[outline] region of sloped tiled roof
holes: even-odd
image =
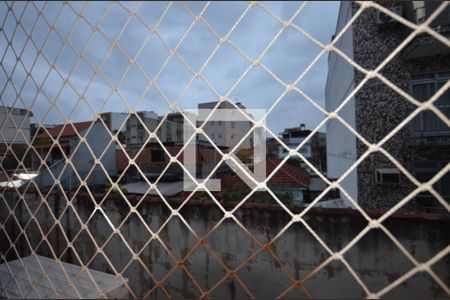
[[[92,123],[94,121],[88,121],[84,122],[81,122],[68,124],[63,128],[64,124],[58,125],[52,128],[48,129],[47,128],[48,133],[44,131],[45,132],[38,134],[36,138],[49,138],[49,135],[54,138],[57,138],[60,133],[61,133],[60,137],[68,137],[77,135],[76,131],[75,130],[79,133],[84,130],[88,128]],[[60,132],[63,131],[62,133]]]
[[[309,175],[303,168],[285,163],[280,169],[276,171],[276,172],[268,182],[268,186],[274,188],[307,188],[309,184],[310,179]],[[238,185],[245,184],[238,175],[233,175],[222,178],[222,185],[224,189],[230,188],[233,186]],[[266,161],[266,174],[268,177],[281,162],[281,160],[274,158],[268,158]]]

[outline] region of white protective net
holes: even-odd
[[[131,297],[153,297],[158,289],[163,296],[174,297],[166,282],[180,268],[188,281],[193,283],[194,297],[209,297],[227,281],[232,278],[248,297],[257,297],[238,273],[263,252],[267,252],[287,275],[287,286],[280,289],[275,296],[282,298],[298,288],[307,297],[315,296],[304,285],[333,262],[340,262],[368,297],[378,299],[423,271],[449,296],[450,291],[446,282],[431,268],[450,252],[449,244],[425,261],[419,261],[383,223],[420,193],[429,192],[450,213],[450,204],[433,187],[450,169],[448,161],[428,182],[421,182],[382,146],[422,112],[431,110],[448,128],[450,120],[434,103],[450,88],[448,80],[427,101],[419,101],[386,78],[381,71],[419,34],[428,34],[449,49],[449,39],[428,26],[449,6],[445,1],[423,22],[417,25],[374,2],[355,3],[354,14],[328,45],[321,42],[294,21],[304,14],[309,2],[300,3],[289,19],[281,19],[266,2],[249,2],[224,34],[217,32],[204,16],[215,3],[203,3],[197,12],[186,3],[165,3],[154,22],[150,22],[142,12],[146,3],[123,3],[115,1],[101,4],[92,2],[79,3],[65,2],[54,4],[46,2],[5,2],[1,3],[2,78],[0,83],[2,106],[24,107],[29,115],[33,114],[41,131],[33,134],[27,139],[24,127],[25,119],[12,118],[13,110],[3,109],[12,121],[2,123],[0,133],[4,141],[27,140],[24,152],[19,153],[13,142],[6,143],[5,150],[18,163],[14,173],[1,166],[9,182],[18,180],[9,175],[28,168],[27,155],[33,155],[35,166],[49,174],[52,183],[43,190],[33,178],[21,188],[14,185],[2,188],[2,221],[0,225],[2,249],[1,260],[5,267],[3,272],[12,276],[8,282],[1,281],[4,296],[9,297],[7,286],[16,285],[17,296],[43,298],[61,296],[58,284],[49,272],[45,272],[45,262],[37,258],[37,263],[50,290],[46,295],[35,284],[35,270],[29,270],[21,252],[24,246],[28,255],[42,253],[37,250],[46,247],[48,256],[54,258],[61,273],[71,285],[72,297],[84,298],[85,291],[79,290],[78,281],[63,262],[63,256],[70,251],[73,255],[72,262],[81,266],[87,275],[83,277],[101,298],[108,295],[89,267],[100,254],[112,275],[126,278],[125,270],[137,263],[152,283],[137,292],[131,280],[122,282]],[[216,110],[222,102],[232,103],[234,109],[246,114],[230,98],[233,92],[246,78],[251,70],[258,68],[284,88],[259,120],[249,119],[252,127],[242,138],[242,143],[257,128],[263,127],[288,152],[280,164],[248,194],[229,209],[202,183],[190,175],[195,190],[176,206],[159,190],[158,184],[173,163],[190,174],[182,161],[184,146],[176,154],[167,149],[161,136],[157,134],[172,111],[178,112],[188,120],[180,104],[196,81],[201,81],[217,99]],[[370,142],[340,116],[340,112],[370,79],[378,79],[414,106],[414,110],[382,139],[376,143]],[[370,216],[340,184],[372,153],[382,153],[415,187],[411,192],[377,218]],[[375,69],[365,69],[337,47],[336,43],[364,12],[372,9],[382,12],[411,30],[401,43]],[[382,230],[413,266],[410,270],[376,290],[366,283],[344,255],[370,232],[375,229]],[[298,151],[330,120],[340,122],[367,149],[339,178],[333,181]],[[147,99],[149,90],[156,92],[167,108],[166,114],[153,130],[144,126],[147,138],[132,156],[120,140],[120,132],[109,132],[108,141],[100,150],[91,148],[89,134],[97,124],[108,127],[101,115],[113,101],[119,102],[126,114],[119,129],[124,129],[131,115],[144,125],[143,117],[135,113]],[[362,74],[363,78],[334,111],[328,111],[297,86],[322,57],[330,52],[335,53]],[[335,188],[346,197],[368,224],[339,250],[329,246],[304,218],[322,198]],[[326,116],[295,149],[289,148],[265,122],[288,93],[297,93]],[[267,184],[291,157],[297,157],[328,186],[300,212],[292,210]],[[292,29],[321,49],[319,53],[293,82],[284,82],[263,63],[264,58],[286,29]],[[284,263],[281,254],[270,247],[296,223],[300,223],[326,251],[328,257],[299,279]],[[264,189],[289,217],[289,221],[267,242],[261,242],[235,214],[255,193]],[[253,10],[261,11],[275,21],[279,28],[257,57],[250,57],[232,39],[233,34]],[[255,250],[240,263],[233,268],[224,262],[219,250],[210,248],[209,239],[224,223],[233,221],[256,245]],[[248,66],[225,92],[211,84],[204,72],[220,49],[226,46],[232,48]],[[221,218],[203,234],[199,234],[181,212],[196,192],[205,191],[207,196],[221,212]],[[191,66],[178,50],[197,25],[210,32],[216,45],[199,67]],[[204,247],[224,271],[214,283],[206,288],[185,264],[197,247]],[[156,141],[171,160],[154,181],[149,181],[136,159],[145,153],[145,144]],[[164,227],[176,217],[195,238],[195,243],[181,259],[162,237]],[[190,78],[176,97],[169,97],[159,85],[159,78],[174,59],[188,70]],[[166,42],[159,28],[176,6],[190,17],[188,24],[175,44]],[[152,228],[138,208],[151,192],[155,192],[169,212],[158,228]],[[141,254],[146,247],[156,243],[174,264],[161,278],[153,275],[157,267],[150,267]],[[118,185],[130,167],[135,167],[137,174],[144,179],[148,188],[143,195],[133,199]],[[160,64],[151,77],[138,60],[148,43],[160,43],[166,51],[165,57],[156,57]],[[114,179],[103,164],[112,145],[122,151],[126,165],[125,170]],[[138,100],[130,100],[120,87],[130,72],[135,72],[146,83]],[[122,230],[133,215],[149,236],[143,236],[142,247],[135,248]],[[104,206],[113,193],[122,200],[126,213],[121,222],[113,222]],[[146,34],[132,55],[124,49],[123,41],[131,24]],[[85,174],[79,174],[72,154],[84,146],[92,157],[92,168]],[[80,107],[85,107],[96,122],[89,122],[82,136],[72,121]],[[100,244],[89,222],[99,215],[105,220],[110,233]],[[118,267],[115,256],[105,245],[117,238],[128,253],[123,266]],[[105,174],[109,188],[100,196],[89,188],[89,180],[99,173]],[[111,77],[103,68],[114,51],[120,53],[121,61],[115,62],[118,69],[124,66],[120,76]],[[205,134],[206,139],[222,157],[204,180],[212,179],[222,163],[231,158]],[[75,243],[82,235],[94,245],[93,255],[86,260]],[[101,103],[93,105],[89,89],[99,78],[104,85]],[[49,115],[57,113],[64,124],[56,136],[45,126]],[[80,140],[69,154],[64,151],[63,139],[68,127]],[[62,185],[62,173],[71,168],[78,184],[68,191]],[[75,203],[83,191],[93,209],[82,216]],[[62,215],[70,213],[80,226],[69,234],[62,221]],[[51,141],[45,153],[38,151],[38,134],[46,133]],[[61,168],[57,169],[49,160],[53,150],[62,154]],[[54,193],[60,193],[59,204],[63,213],[56,215],[51,207]],[[73,64],[61,71],[60,58],[68,53],[73,56]],[[74,78],[81,63],[88,72],[84,72],[84,85],[77,84]],[[67,109],[63,91],[69,89],[77,100]],[[42,206],[48,208],[47,224],[43,225],[36,214]],[[23,271],[20,279],[16,268],[9,263],[11,257],[17,258]],[[63,242],[57,247],[50,235],[57,230]],[[36,194],[37,207],[33,207],[27,199],[30,190]],[[8,126],[16,129],[13,138],[3,136]],[[119,11],[122,19],[115,22],[111,19],[111,11]],[[57,92],[48,93],[54,78],[63,85],[53,85]],[[14,235],[7,229],[11,222],[18,228]],[[36,228],[38,240],[28,234],[31,227]],[[109,47],[97,47],[95,43],[99,38]],[[115,37],[105,31],[109,25],[114,27]],[[83,31],[83,39],[74,39],[78,30]],[[43,101],[47,110],[37,115],[34,110],[41,110]],[[14,99],[4,97],[8,90],[15,95]],[[16,197],[12,201],[8,198],[11,191]],[[58,41],[59,48],[55,47],[51,39]],[[29,93],[30,85],[35,94]]]

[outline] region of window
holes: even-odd
[[[232,121],[231,124],[231,128],[234,129],[235,129],[235,122]]]
[[[450,72],[440,72],[436,73],[413,75],[411,85],[412,96],[422,102],[426,101],[435,94],[435,92],[441,88],[450,78]],[[426,110],[422,112],[414,118],[412,122],[411,121],[412,130],[417,133],[425,133],[448,132],[449,130],[448,126],[443,122],[431,111]],[[445,116],[450,117],[450,90],[448,90],[435,102],[435,106],[442,111]]]
[[[398,169],[394,168],[380,168],[375,170],[375,180],[377,184],[399,184],[400,182],[400,172]]]
[[[219,120],[218,123],[219,126],[222,125],[222,121]]]
[[[444,161],[416,161],[414,164],[414,177],[419,181],[423,183],[428,181],[448,163]],[[435,199],[433,195],[428,192],[420,192],[415,199],[416,204],[418,204],[419,208],[424,208],[425,210],[429,210],[433,208],[443,209],[442,205]],[[432,186],[442,197],[448,201],[450,198],[450,174],[448,173],[445,175]]]
[[[220,133],[218,133],[218,138],[221,139],[222,139],[222,134]]]
[[[164,160],[164,154],[162,150],[158,150],[154,149],[156,150],[151,150],[151,154],[152,162],[163,162]]]

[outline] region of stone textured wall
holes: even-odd
[[[415,107],[401,96],[378,79],[370,79],[356,95],[356,130],[371,143],[379,142],[383,138],[411,113]],[[354,61],[369,70],[375,69],[395,50],[411,31],[401,24],[383,28],[376,24],[376,10],[368,9],[356,20],[353,26],[353,35]],[[382,186],[375,184],[375,168],[395,167],[383,154],[372,154],[361,163],[358,168],[358,200],[360,205],[365,208],[390,208],[413,190],[415,186],[403,175],[399,186]],[[413,137],[407,125],[385,144],[384,148],[410,172],[413,172],[413,163],[415,159],[426,158],[448,161],[450,157],[450,138],[437,137],[421,138]],[[450,55],[406,59],[402,51],[385,66],[380,73],[405,92],[410,93],[411,74],[441,71],[450,68]],[[357,153],[359,158],[366,150],[366,146],[357,140]],[[365,76],[355,69],[355,87],[359,84]],[[403,208],[408,209],[414,208],[411,202]],[[353,2],[353,12],[359,6]]]
[[[163,284],[173,298],[200,298],[200,292],[185,271],[189,271],[202,289],[207,290],[214,286],[226,273],[217,258],[230,268],[235,268],[260,248],[237,224],[228,218],[206,241],[216,255],[212,256],[204,245],[200,244],[178,217],[174,217],[164,224],[170,214],[163,202],[145,201],[136,208],[143,220],[135,214],[128,215],[129,208],[120,197],[106,199],[101,206],[108,217],[108,221],[99,211],[94,212],[94,202],[86,197],[75,197],[72,201],[73,206],[66,209],[65,199],[60,194],[50,194],[44,202],[34,194],[26,194],[26,203],[37,219],[31,221],[23,200],[19,200],[15,192],[1,194],[8,204],[17,204],[14,214],[26,231],[22,232],[16,222],[10,218],[4,201],[0,200],[0,222],[10,237],[16,239],[15,248],[20,256],[28,256],[31,252],[25,237],[38,254],[53,257],[51,247],[56,255],[64,261],[80,265],[81,261],[90,268],[115,274],[104,255],[109,259],[114,267],[129,280],[130,287],[136,296],[143,297],[155,284],[146,270],[150,270],[159,281],[178,264],[157,240],[149,241],[151,236],[146,226],[155,231],[162,227],[159,236],[177,260],[187,257],[183,265],[176,268]],[[301,279],[328,258],[328,253],[301,223],[295,223],[270,247],[278,256],[282,266],[266,251],[261,252],[236,273],[256,298],[272,299],[291,284],[293,280]],[[381,230],[372,230],[353,247],[345,256],[349,263],[371,292],[376,292],[411,269],[413,265]],[[388,219],[385,224],[411,254],[420,262],[426,261],[448,245],[450,241],[448,230],[450,220],[429,220],[418,218],[393,218]],[[367,225],[366,221],[354,211],[340,210],[323,210],[307,213],[305,220],[323,241],[334,251],[341,249]],[[342,263],[334,260],[303,285],[312,298],[364,298],[364,292]],[[235,215],[249,231],[263,244],[272,239],[291,219],[282,210],[269,207],[263,208],[254,206],[237,210]],[[426,273],[420,273],[391,291],[387,296],[395,298],[445,298],[445,293]],[[186,205],[180,212],[198,235],[203,236],[213,228],[223,215],[219,209],[209,205]],[[241,299],[249,297],[235,278],[228,278],[211,295],[212,299]],[[449,282],[450,256],[432,266],[445,284]],[[8,261],[17,257],[14,250],[7,251],[11,244],[0,229],[0,252]],[[308,298],[301,290],[297,289],[287,295],[288,299]],[[108,240],[113,231],[107,223],[112,223],[116,228],[122,223],[120,230],[124,240],[116,234]],[[166,298],[160,288],[150,298]],[[61,227],[55,226],[51,213],[60,218]],[[129,248],[141,258],[144,265],[134,260]],[[61,232],[66,234],[73,246],[69,247]],[[46,241],[38,229],[37,224],[41,225]],[[80,222],[74,215],[74,210],[80,215]],[[93,236],[93,241],[86,232],[87,228]],[[90,221],[83,227],[91,215]]]

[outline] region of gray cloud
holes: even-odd
[[[79,53],[94,34],[83,56],[97,67],[111,46],[110,40],[115,40],[129,16],[127,9],[134,9],[138,6],[137,15],[150,27],[154,26],[168,4],[164,2],[123,3],[123,7],[117,3],[88,2],[83,13],[84,18],[94,25],[98,23],[107,9],[108,13],[99,27],[103,31],[93,33],[88,23],[81,19],[76,23],[77,17],[67,5],[62,6],[61,2],[35,3],[39,9],[45,7],[44,14],[51,24],[55,21],[59,11],[63,9],[55,29],[63,38],[67,38],[75,53],[66,45],[59,54],[62,40],[55,32],[51,33],[42,52],[53,64],[59,53],[55,66],[65,79],[69,75]],[[271,71],[288,84],[292,83],[320,52],[319,48],[292,28],[288,28],[268,52],[262,61]],[[256,5],[235,29],[229,39],[252,59],[257,58],[281,27],[269,14]],[[85,97],[95,111],[125,111],[126,107],[114,94],[102,110],[102,105],[111,93],[111,89],[100,75],[91,80],[94,74],[88,63],[80,59],[69,78],[70,82],[80,94],[86,89]],[[254,68],[230,95],[232,99],[237,99],[250,108],[269,108],[283,91],[283,87],[260,68]],[[229,45],[222,45],[202,74],[220,94],[226,93],[250,64]],[[277,133],[284,128],[306,123],[309,128],[317,125],[323,116],[297,93],[289,93],[280,103],[268,118],[269,126]],[[337,2],[311,2],[306,5],[302,13],[295,19],[295,23],[323,43],[327,43],[334,32],[338,10]],[[178,50],[179,54],[195,71],[199,70],[219,42],[203,23],[197,23]],[[224,36],[231,28],[247,6],[247,2],[211,2],[203,17],[220,36]],[[193,76],[176,57],[172,57],[157,80],[158,85],[171,102],[177,99]],[[158,29],[158,33],[169,47],[174,47],[193,20],[181,3],[175,1]],[[156,36],[151,36],[135,60],[152,80],[169,54],[167,50]],[[317,63],[297,86],[323,106],[327,66],[326,54]],[[137,17],[132,17],[119,40],[119,46],[131,57],[135,56],[150,33]],[[147,86],[147,83],[134,65],[119,86],[120,93],[130,105],[135,105]],[[197,77],[179,102],[181,108],[195,108],[199,102],[217,100],[216,96],[201,79]],[[33,39],[39,48],[46,39],[50,28],[40,17],[35,25],[37,13],[33,4],[28,4],[21,21],[28,34],[34,26]],[[114,47],[101,69],[114,86],[129,65],[128,58]],[[152,86],[137,107],[138,110],[154,110],[161,114],[167,113],[167,104]],[[27,71],[22,69],[13,75],[14,85],[22,83],[35,60],[37,52],[29,41],[20,57]],[[302,3],[296,2],[262,2],[283,20],[288,20]],[[63,88],[58,103],[64,114],[69,115],[78,99],[76,93],[68,87]],[[43,87],[50,98],[56,98],[64,81],[52,70]],[[38,85],[42,83],[49,69],[49,64],[40,56],[31,72]],[[39,94],[32,108],[37,120],[42,120],[50,107],[43,95]],[[88,106],[83,102],[72,115],[71,121],[87,120],[93,116]],[[31,106],[37,92],[36,87],[27,79],[22,95],[27,106]],[[9,50],[4,57],[2,63],[8,75],[15,63],[15,56]],[[13,41],[14,50],[25,45],[26,33],[19,30]],[[4,32],[10,38],[16,24],[14,19],[9,16],[5,21]],[[205,6],[205,2],[187,2],[187,6],[197,15]],[[14,103],[15,95],[8,86],[2,97],[2,103]],[[47,124],[61,121],[59,114],[53,108],[46,120]],[[81,12],[85,3],[69,2],[76,12]],[[13,4],[13,10],[19,16],[22,12],[25,4]],[[3,3],[0,8],[1,16],[6,14],[7,6]],[[1,88],[7,80],[1,75]],[[0,46],[1,55],[7,46]],[[0,44],[5,45],[3,33]],[[74,31],[68,36],[75,23]]]

